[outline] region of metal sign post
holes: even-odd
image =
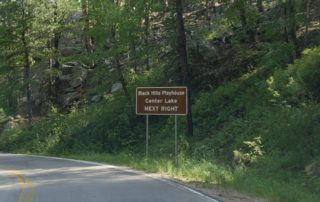
[[[178,133],[177,124],[177,118],[178,118],[176,114],[175,117],[175,161],[177,165],[178,159],[177,160],[178,154],[178,138],[177,131]]]
[[[149,115],[146,115],[146,157],[148,157],[149,153]]]
[[[177,125],[178,115],[187,115],[188,103],[187,87],[138,87],[136,90],[136,115],[146,115],[146,158],[149,154],[149,115],[175,115],[175,160],[177,163],[178,149],[178,132]]]

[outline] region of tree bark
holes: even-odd
[[[306,9],[306,22],[307,20],[306,25],[304,39],[304,45],[306,45],[307,41],[307,36],[309,31],[310,15],[310,10],[311,0],[307,0]]]
[[[127,83],[124,76],[121,66],[120,61],[118,54],[115,57],[115,64],[116,62],[115,66],[117,70],[120,81],[125,95],[129,100],[130,95],[129,97],[129,93],[127,87]]]
[[[191,102],[192,95],[191,74],[191,69],[188,63],[187,48],[187,44],[185,30],[183,15],[183,11],[182,0],[176,0],[176,4],[177,24],[178,35],[177,42],[177,48],[180,60],[180,64],[182,67],[183,72],[181,73],[183,78],[182,80],[184,85],[188,86],[188,102],[187,129],[187,135],[190,137],[194,136],[193,135],[193,128],[192,107],[192,100]]]
[[[115,65],[115,67],[117,71],[119,78],[120,81],[125,95],[128,99],[129,101],[130,99],[129,93],[127,87],[127,83],[122,70],[120,60],[119,53],[115,53],[114,59]],[[111,29],[111,38],[112,46],[115,46],[116,42],[116,30],[115,26],[112,26]]]
[[[57,30],[54,31],[54,36],[52,41],[52,45],[54,54],[52,62],[53,62],[52,66],[56,73],[60,71],[59,53],[59,49],[61,34],[61,32]],[[54,78],[54,100],[53,100],[55,104],[59,107],[62,107],[62,104],[60,92],[60,86],[61,84],[60,77],[59,75],[55,75]],[[58,23],[58,8],[57,1],[55,1],[54,8],[54,22],[55,24]]]
[[[243,28],[247,29],[247,20],[246,13],[245,4],[244,0],[236,0],[239,2],[237,2],[239,5],[238,10],[239,8],[240,17],[240,21]]]
[[[137,58],[136,43],[134,39],[133,39],[131,43],[130,42],[131,51],[127,52],[129,53],[129,57],[131,65],[135,72],[137,72]]]
[[[289,27],[289,31],[290,37],[295,47],[295,57],[300,57],[300,49],[297,37],[297,30],[296,13],[295,2],[294,0],[290,0],[288,3],[289,9],[288,7],[289,17],[289,22],[290,20]]]
[[[150,62],[149,45],[149,32],[150,20],[149,11],[150,13],[150,8],[148,4],[147,4],[145,12],[144,23],[145,28],[144,39],[145,46],[146,52],[146,59],[145,63],[146,67],[146,70],[150,70]]]
[[[258,10],[260,13],[264,11],[263,4],[263,0],[257,0],[257,6]]]
[[[206,18],[208,25],[208,30],[211,30],[211,22],[210,11],[210,7],[209,2],[210,4],[209,0],[206,0],[205,2],[205,6]]]
[[[21,39],[23,47],[23,51],[24,71],[24,79],[26,88],[27,104],[27,112],[28,122],[30,123],[32,122],[33,114],[32,107],[33,109],[32,100],[32,94],[30,78],[30,66],[31,66],[29,58],[30,56],[29,48],[27,40],[27,36],[28,28],[26,22],[27,17],[26,15],[24,1],[22,1],[22,20],[23,18],[22,27]]]
[[[283,12],[284,18],[287,22],[288,21],[288,14],[287,3],[283,3]],[[283,27],[284,28],[284,32],[285,40],[288,44],[289,42],[289,36],[287,27],[287,23],[286,21]]]
[[[59,33],[55,33],[54,35],[53,44],[54,52],[53,67],[57,73],[58,72],[60,71],[60,63],[58,58],[59,50],[60,35]],[[61,85],[60,77],[59,75],[55,75],[54,80],[54,99],[56,105],[60,107],[62,106],[60,92],[60,83]]]
[[[169,4],[168,0],[163,0],[164,8],[163,12],[164,16],[166,12],[167,13],[169,8]]]
[[[82,13],[84,20],[84,42],[86,53],[89,54],[93,52],[93,47],[92,40],[89,34],[90,24],[89,13],[88,0],[82,0]]]

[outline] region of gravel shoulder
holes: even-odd
[[[233,190],[229,188],[218,186],[214,186],[210,188],[204,188],[201,184],[194,182],[177,182],[179,183],[190,188],[198,191],[218,200],[222,202],[267,202],[267,200],[261,198],[255,197]]]

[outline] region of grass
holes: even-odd
[[[146,158],[139,156],[120,154],[113,155],[109,154],[104,154],[90,153],[88,154],[78,154],[66,155],[62,157],[75,159],[109,163],[122,166],[127,166],[139,170],[152,173],[158,173],[177,180],[187,182],[195,182],[202,187],[211,188],[217,185],[234,189],[248,194],[265,198],[269,201],[276,202],[316,202],[320,201],[320,195],[313,192],[304,187],[303,180],[294,173],[288,173],[281,171],[268,173],[267,169],[262,171],[261,168],[256,168],[232,170],[228,167],[214,162],[193,160],[192,159],[180,158],[178,164],[171,160],[166,159]],[[296,179],[288,180],[286,179],[292,179],[292,175],[296,175]]]
[[[316,202],[320,201],[320,195],[315,193],[311,192],[303,186],[303,182],[299,179],[290,181],[285,181],[276,177],[277,176],[271,176],[267,177],[259,171],[253,170],[248,171],[250,172],[239,172],[235,173],[234,178],[230,185],[232,187],[240,191],[250,192],[250,193],[266,198],[270,201],[275,202]],[[287,175],[284,172],[283,175]]]
[[[139,170],[141,170],[152,173],[159,173],[167,176],[172,178],[184,181],[194,181],[213,184],[224,184],[227,182],[232,180],[232,172],[227,168],[214,163],[203,161],[198,161],[187,159],[180,158],[176,164],[173,160],[164,159],[146,158],[138,156],[134,156],[123,154],[114,155],[106,154],[101,154],[92,153],[88,154],[77,154],[62,156],[65,157],[75,159],[92,161],[99,162],[105,162],[115,164],[115,165],[126,166]]]

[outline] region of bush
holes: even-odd
[[[303,53],[302,58],[295,60],[295,63],[290,65],[287,69],[279,69],[275,71],[273,75],[269,77],[267,81],[269,86],[269,90],[278,101],[285,102],[289,104],[297,105],[305,102],[308,97],[313,99],[319,101],[320,97],[320,48],[315,48],[313,49],[306,49]]]
[[[320,98],[320,48],[316,48],[312,49],[306,49],[303,53],[303,55],[301,59],[295,61],[295,63],[288,68],[295,73],[297,73],[295,75],[297,79],[303,87],[305,87],[306,91],[311,94],[311,96],[319,100]]]

